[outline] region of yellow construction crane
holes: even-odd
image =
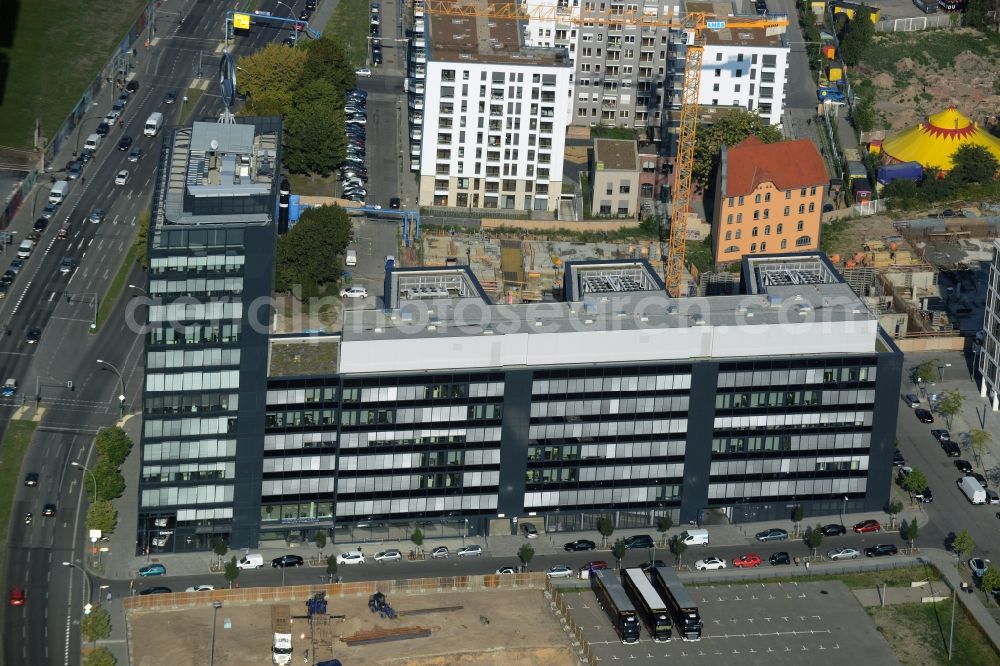
[[[703,33],[707,30],[715,31],[734,28],[785,29],[789,19],[783,15],[754,17],[721,17],[707,12],[693,12],[676,16],[656,17],[633,11],[612,9],[599,15],[570,16],[566,8],[504,2],[461,2],[454,0],[425,0],[425,13],[433,15],[519,20],[539,20],[589,26],[603,25],[648,28],[666,28],[689,32],[692,36],[687,47],[679,128],[677,134],[677,153],[674,163],[670,230],[665,275],[666,289],[671,296],[679,297],[683,280],[686,248],[687,218],[690,208],[698,111],[698,98],[704,42]]]

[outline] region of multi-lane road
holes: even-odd
[[[5,423],[24,402],[44,408],[39,427],[25,459],[24,470],[40,474],[39,486],[17,488],[6,570],[7,586],[27,589],[27,604],[4,612],[3,651],[5,664],[74,664],[79,662],[78,622],[84,602],[85,582],[79,569],[61,566],[64,561],[81,564],[86,539],[81,484],[89,481],[73,463],[90,463],[92,437],[100,427],[112,424],[119,418],[121,385],[125,383],[125,408],[130,411],[140,408],[142,339],[130,301],[129,289],[97,332],[91,331],[99,296],[103,295],[135,237],[139,217],[149,209],[161,137],[143,137],[143,124],[152,111],[164,112],[166,126],[178,124],[184,111],[183,93],[193,81],[202,56],[205,73],[213,73],[228,4],[188,1],[172,5],[157,21],[158,40],[136,57],[134,75],[140,85],[125,108],[124,127],[113,127],[59,209],[0,305],[0,321],[6,334],[0,337],[0,375],[18,380],[19,395],[0,401],[0,413]],[[0,259],[7,263],[44,206],[49,184],[44,185],[14,221],[15,242]],[[254,52],[270,41],[281,41],[286,30],[262,27],[229,45],[236,55]],[[80,128],[88,134],[111,107],[112,91],[105,91]],[[221,108],[215,84],[210,85],[191,116],[216,115]],[[127,152],[117,150],[118,140],[128,134],[145,154],[136,164],[127,162]],[[104,221],[94,224],[86,220],[96,206],[108,212]],[[131,178],[124,187],[113,183],[119,169],[129,169]],[[67,275],[59,271],[64,256],[76,261],[76,269]],[[38,344],[27,344],[26,332],[34,327],[43,331]],[[142,269],[134,266],[126,283],[143,283]],[[42,518],[42,507],[49,502],[58,505],[55,517]],[[178,91],[177,103],[169,106],[164,99],[168,90]],[[55,177],[73,155],[58,156]],[[56,239],[57,229],[68,224],[68,238]],[[22,517],[29,512],[35,517],[30,525]]]

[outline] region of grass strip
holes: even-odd
[[[205,91],[200,88],[188,88],[184,95],[182,103],[184,106],[179,126],[187,125],[191,116]]]
[[[97,317],[97,327],[90,332],[97,333],[117,303],[119,297],[125,286],[128,275],[131,271],[136,259],[136,248],[133,243],[125,255],[117,272],[108,287],[99,305]]]
[[[363,66],[366,62],[368,54],[368,34],[370,0],[340,0],[333,12],[324,32],[324,36],[333,37],[343,48],[347,56],[348,61],[355,67]],[[404,43],[395,43],[404,58],[406,52]]]
[[[24,456],[38,423],[34,421],[24,420],[10,420],[0,447],[0,516],[7,516],[7,520],[0,520],[0,541],[4,546],[0,551],[0,572],[6,572],[6,547],[10,532],[10,521],[15,519],[13,512],[13,502],[20,483],[20,474]]]

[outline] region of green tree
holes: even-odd
[[[232,556],[230,560],[225,564],[224,573],[224,577],[231,588],[240,574],[240,570],[238,566],[236,557]]]
[[[903,505],[898,499],[890,499],[885,506],[885,511],[890,517],[890,529],[894,528],[894,525],[896,517],[903,509]]]
[[[841,42],[840,54],[848,66],[854,66],[865,60],[875,37],[875,29],[871,17],[871,11],[868,6],[862,5],[855,11],[854,16],[847,25],[846,34]]]
[[[518,552],[518,557],[524,566],[526,571],[535,553],[534,548],[528,543],[523,543]]]
[[[968,432],[968,442],[969,446],[975,455],[979,460],[980,464],[984,466],[983,459],[984,455],[987,451],[992,440],[992,433],[981,429],[974,429]]]
[[[118,511],[111,502],[104,500],[99,500],[91,503],[88,508],[86,518],[86,524],[88,529],[101,530],[104,534],[109,534],[113,532],[117,523]]]
[[[321,554],[327,544],[327,534],[325,530],[321,529],[316,532],[315,537],[315,543]]]
[[[989,12],[1000,9],[993,0],[969,0],[964,11],[964,15],[962,21],[965,26],[983,30],[993,25],[993,21],[989,18]]]
[[[217,555],[219,566],[222,562],[222,558],[228,553],[228,542],[226,538],[218,535],[213,542],[213,552]]]
[[[938,403],[937,407],[937,411],[945,417],[948,427],[951,428],[953,417],[961,411],[964,400],[964,396],[957,390],[945,391]]]
[[[296,91],[292,106],[285,115],[283,128],[284,150],[281,161],[292,173],[313,173],[325,176],[330,174],[344,158],[347,141],[345,133],[334,128],[344,128],[343,96],[328,81],[316,80],[307,83]]]
[[[914,494],[922,491],[928,487],[928,481],[926,475],[920,470],[915,468],[908,474],[901,477],[900,482],[901,487],[909,493],[912,505],[913,499]]]
[[[1000,569],[990,566],[992,567],[987,568],[981,580],[982,588],[988,599],[991,597],[993,591],[1000,588]]]
[[[111,500],[121,496],[126,486],[124,478],[117,465],[105,460],[101,459],[91,470],[96,480],[98,495],[98,499],[105,500]]]
[[[97,452],[101,459],[117,467],[123,464],[127,458],[133,446],[132,440],[122,428],[116,427],[106,427],[99,431],[95,441]]]
[[[919,532],[919,526],[915,518],[904,523],[901,533],[902,537],[910,544],[910,548],[913,548],[915,540],[918,536]]]
[[[810,549],[812,555],[815,555],[822,543],[823,539],[823,532],[818,528],[809,528],[805,535],[805,543]]]
[[[340,43],[331,38],[325,36],[321,39],[309,42],[306,51],[306,58],[301,75],[302,81],[323,80],[331,83],[341,96],[356,85],[356,76],[354,72],[354,67],[348,60],[345,52]]]
[[[611,551],[616,560],[616,568],[621,569],[621,561],[625,555],[627,550],[624,539],[619,538],[614,543]]]
[[[952,155],[953,167],[947,177],[963,185],[975,183],[988,183],[993,181],[1000,169],[1000,163],[994,155],[986,147],[968,143],[959,147]]]
[[[796,534],[798,533],[799,525],[803,519],[804,515],[804,508],[801,504],[797,504],[792,510],[791,514],[791,518],[795,526],[795,530]]]
[[[321,286],[336,288],[341,276],[341,258],[350,240],[352,227],[346,212],[338,206],[324,206],[306,210],[292,229],[278,240],[276,252],[276,268],[275,289],[283,293],[292,293],[296,287],[301,287],[300,298],[305,300],[319,295]]]
[[[331,583],[338,570],[338,566],[336,562],[336,555],[331,555],[326,558],[326,574],[330,577]]]
[[[933,381],[937,376],[937,368],[939,364],[939,359],[931,359],[920,364],[914,369],[913,376],[915,381],[919,383],[928,383]]]
[[[422,531],[418,526],[414,531],[411,536],[411,540],[417,547],[422,546],[424,540],[424,536]]]
[[[109,638],[111,633],[111,625],[109,612],[101,606],[97,605],[92,608],[91,613],[83,615],[80,621],[80,629],[81,635],[85,641],[92,643]]]
[[[669,545],[671,553],[675,556],[677,565],[681,564],[683,554],[687,549],[687,544],[680,539],[679,535],[676,535],[670,539]]]
[[[117,661],[113,654],[104,647],[96,647],[84,656],[82,662],[83,666],[115,666]]]
[[[766,143],[778,142],[783,138],[780,130],[769,124],[755,112],[738,109],[733,109],[719,114],[711,125],[700,127],[697,134],[694,154],[695,162],[693,169],[693,177],[700,188],[707,189],[711,184],[721,156],[722,146],[732,147],[751,136],[756,136]]]
[[[666,538],[666,534],[673,526],[672,518],[668,515],[667,515],[657,517],[656,522],[656,529],[661,535],[661,543],[665,543]]]
[[[306,49],[292,49],[276,44],[271,44],[251,55],[239,59],[240,72],[237,78],[238,91],[249,98],[240,113],[247,115],[283,115],[292,108],[294,98],[299,88],[307,57]]]
[[[882,195],[890,210],[908,211],[926,206],[927,202],[922,190],[915,182],[903,179],[897,179],[886,185],[883,190]]]
[[[958,555],[960,559],[963,559],[975,549],[976,545],[972,538],[966,530],[963,530],[955,536],[951,547],[954,552]]]
[[[615,530],[615,524],[609,516],[602,516],[599,520],[597,525],[599,533],[603,536],[602,547],[606,546],[609,538],[611,537]]]

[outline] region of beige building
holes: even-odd
[[[590,176],[592,185],[591,213],[593,217],[635,217],[638,213],[638,204],[640,189],[640,166],[636,141],[630,140],[594,139],[594,157]]]

